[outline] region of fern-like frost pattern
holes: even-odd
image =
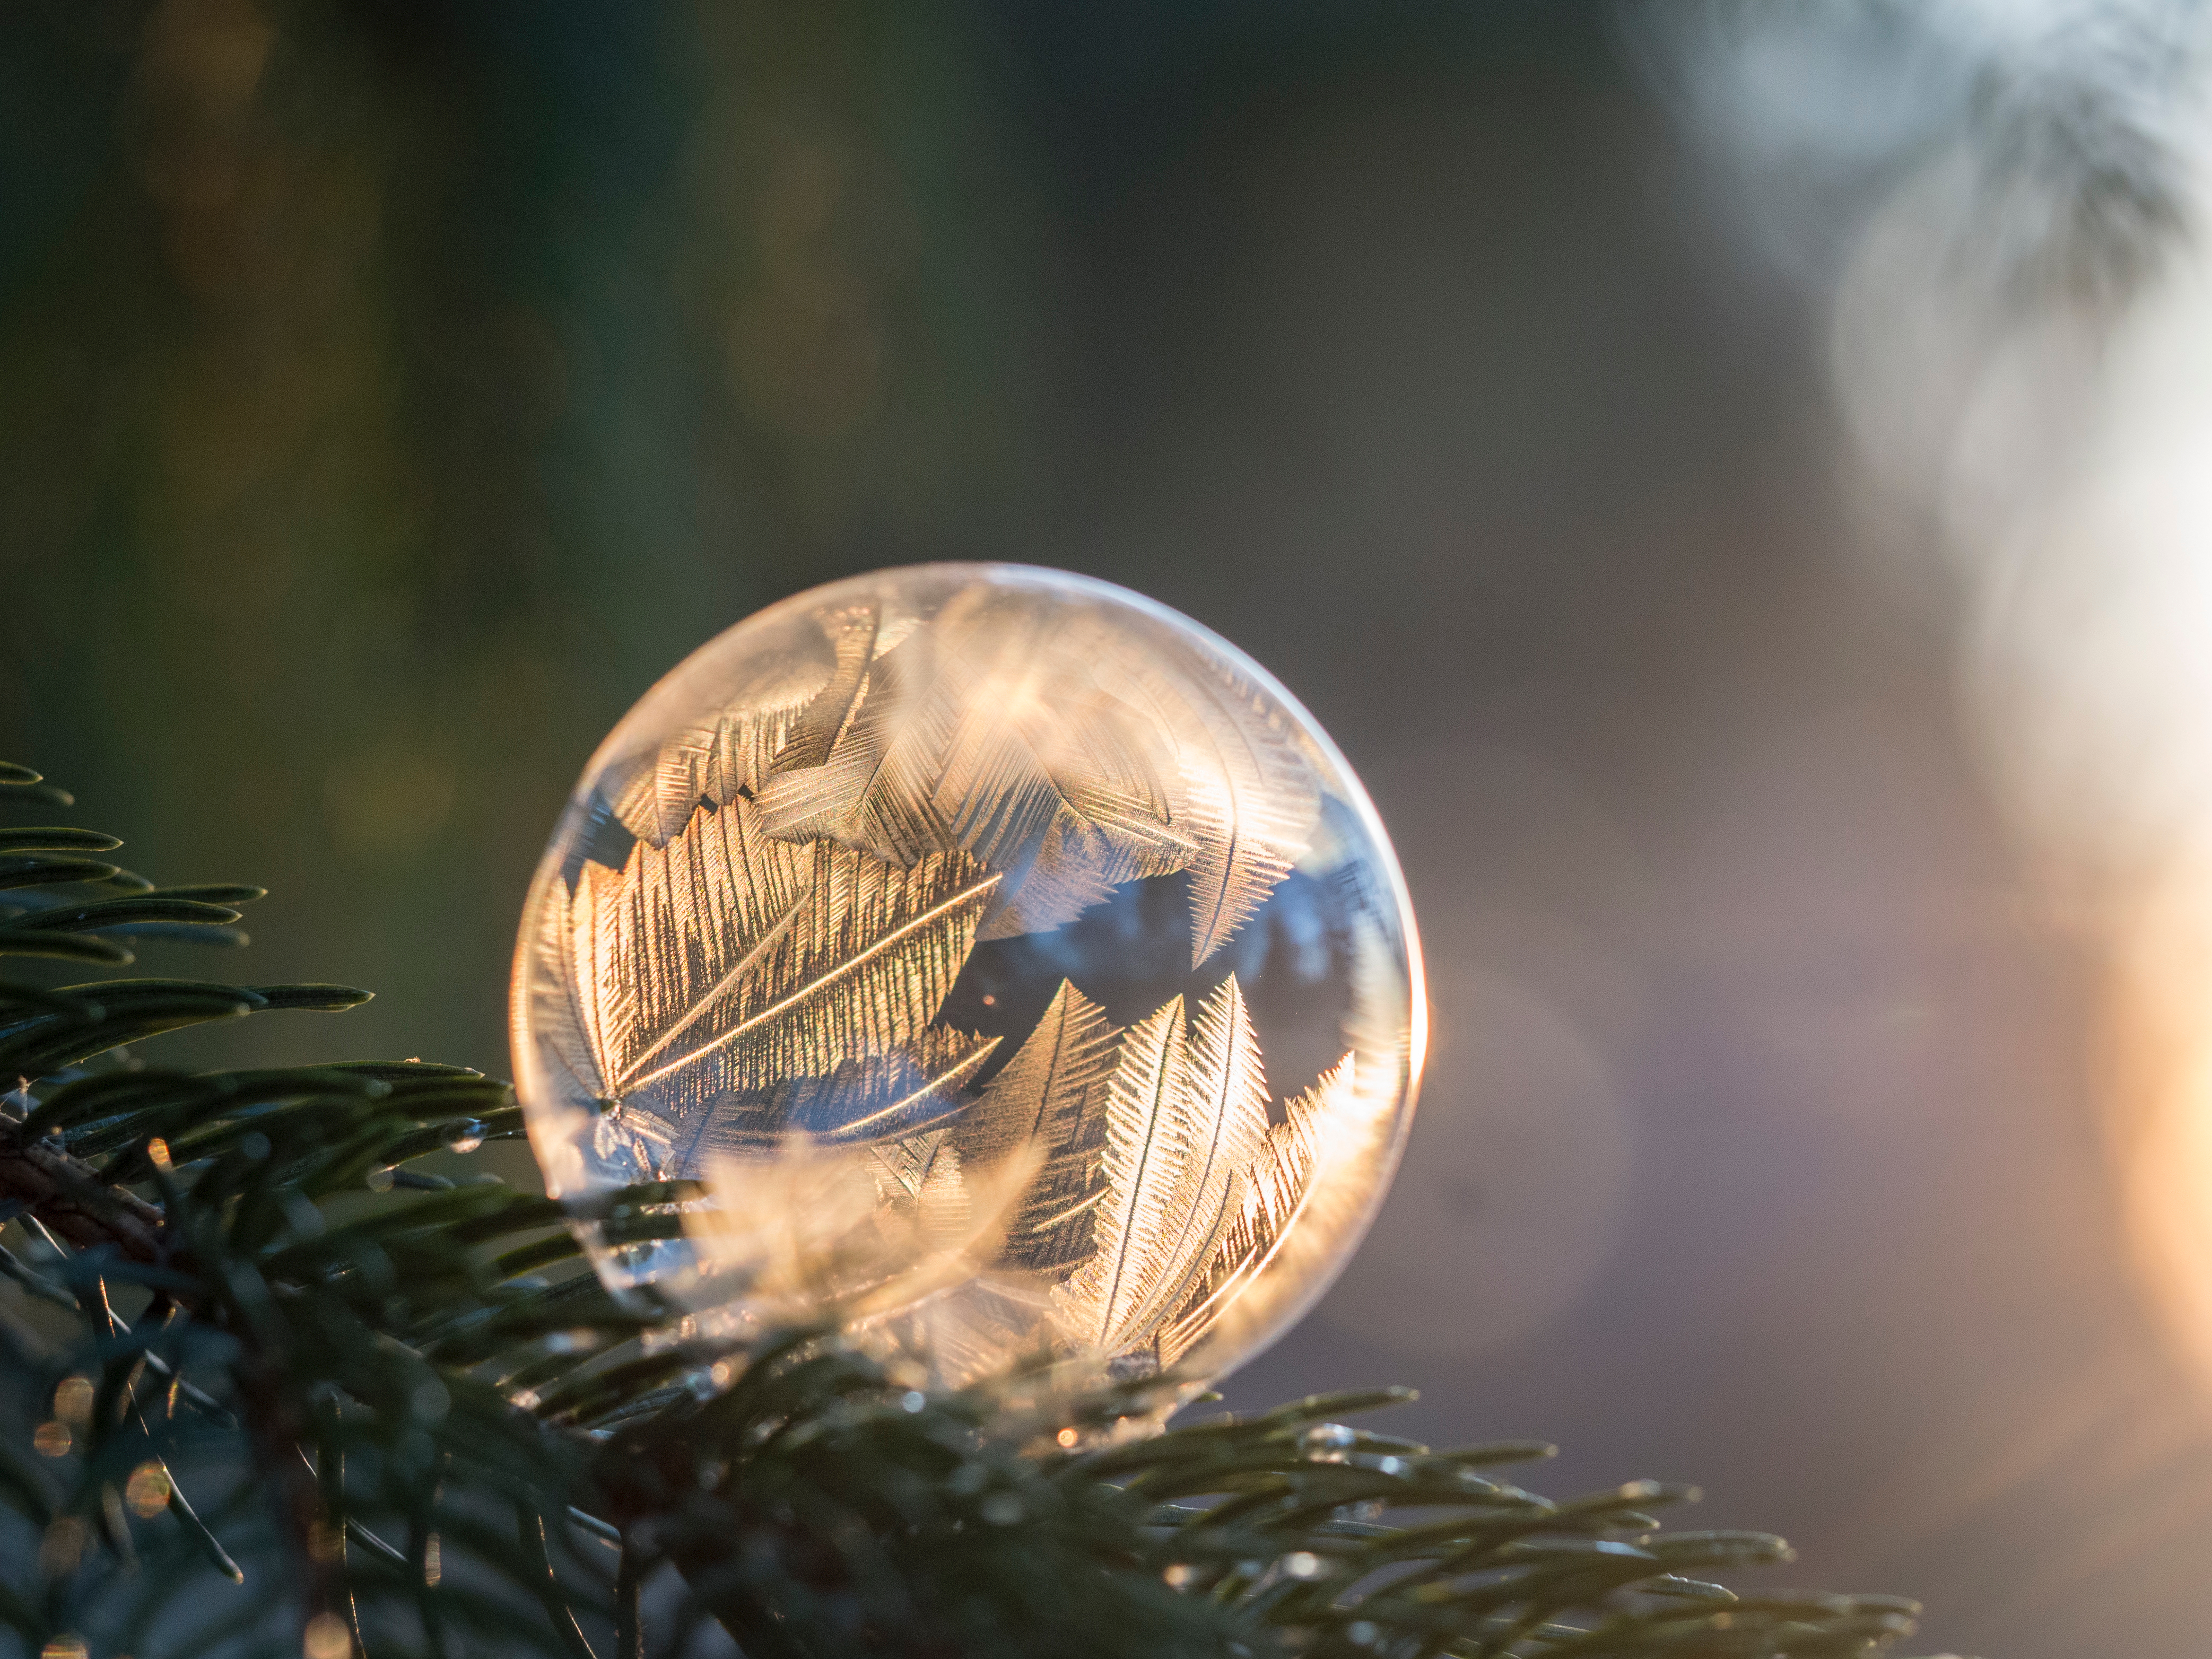
[[[958,973],[997,878],[960,854],[937,854],[903,869],[830,842],[800,846],[762,836],[750,802],[741,798],[717,811],[700,806],[684,831],[659,848],[640,841],[620,870],[591,863],[546,914],[544,948],[567,974],[571,1030],[562,1048],[599,1097],[679,1123],[744,1095],[896,1057],[925,1031]]]
[[[994,1164],[1030,1146],[1037,1149],[1041,1170],[1011,1220],[1002,1266],[1049,1275],[1075,1267],[1091,1252],[1095,1208],[1108,1192],[1101,1162],[1107,1137],[1108,1085],[1114,1070],[1117,1035],[1098,1006],[1064,979],[1036,1028],[954,1131],[970,1164]]]
[[[705,1176],[709,1199],[684,1224],[700,1284],[753,1320],[835,1306],[849,1330],[924,1362],[933,1380],[958,1385],[1000,1372],[1042,1348],[1124,1369],[1173,1366],[1201,1347],[1261,1280],[1312,1274],[1372,1207],[1333,1170],[1386,1164],[1412,1059],[1402,1013],[1407,987],[1341,802],[1323,794],[1329,752],[1284,703],[1224,659],[1159,649],[1101,610],[982,580],[918,599],[904,590],[825,604],[790,623],[770,661],[722,681],[722,702],[605,775],[587,850],[545,886],[526,951],[526,996],[517,1013],[570,1101],[592,1103],[594,1155],[629,1178]],[[1071,972],[1033,1023],[1007,1036],[970,1030],[975,1002],[946,1010],[981,943],[1055,934],[1139,882],[1176,878],[1191,982],[1115,1022]],[[1237,942],[1298,869],[1316,872],[1284,950],[1332,927],[1355,973],[1343,1030],[1353,1050],[1310,1086],[1276,1102],[1244,974],[1279,947]]]

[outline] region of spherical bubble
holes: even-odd
[[[961,1385],[1042,1355],[1119,1375],[1218,1376],[1281,1334],[1335,1276],[1380,1205],[1409,1121],[1422,1048],[1419,955],[1401,874],[1366,794],[1326,736],[1267,673],[1220,639],[1167,609],[1102,582],[1027,567],[947,564],[880,572],[807,592],[738,623],[690,657],[628,714],[588,764],[536,875],[519,939],[512,1000],[516,1075],[533,1148],[607,1285],[692,1316],[699,1330],[740,1338],[825,1316],[933,1382]],[[623,1200],[618,1188],[665,1180],[696,1186]]]

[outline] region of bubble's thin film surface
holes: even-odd
[[[1286,1329],[1333,1279],[1379,1206],[1407,1129],[1423,1041],[1418,945],[1396,861],[1361,787],[1312,720],[1261,669],[1194,623],[1127,592],[1066,574],[1015,566],[939,565],[882,572],[814,589],[737,624],[690,657],[626,715],[590,763],[539,867],[519,940],[512,1007],[518,1084],[549,1191],[570,1201],[602,1278],[688,1308],[704,1328],[740,1335],[835,1310],[854,1334],[956,1385],[1045,1352],[1133,1374],[1165,1366],[1216,1377]],[[699,1181],[702,1195],[644,1228],[605,1221],[595,1194],[665,1178]]]

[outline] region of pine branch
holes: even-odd
[[[675,1652],[700,1620],[720,1620],[756,1659],[843,1656],[1254,1656],[1800,1659],[1874,1653],[1910,1629],[1911,1607],[1885,1597],[1734,1597],[1707,1575],[1787,1555],[1764,1534],[1661,1532],[1648,1509],[1687,1494],[1642,1483],[1556,1504],[1496,1480],[1494,1467],[1541,1454],[1528,1444],[1442,1452],[1344,1427],[1334,1419],[1407,1397],[1396,1391],[1310,1400],[1262,1417],[1150,1432],[1184,1393],[1175,1378],[1071,1394],[1043,1370],[933,1395],[820,1327],[744,1349],[692,1336],[647,1294],[617,1302],[582,1262],[567,1212],[547,1199],[416,1166],[523,1132],[508,1086],[465,1069],[414,1062],[195,1073],[143,1068],[118,1049],[180,1025],[362,1001],[343,988],[113,980],[56,988],[0,979],[0,1077],[21,1077],[0,1121],[0,1207],[23,1238],[1,1261],[0,1498],[1,1620],[30,1652],[71,1635],[137,1655],[514,1652],[586,1659]],[[113,850],[107,838],[40,830],[0,914],[0,951],[88,939],[122,963],[134,927],[234,943],[229,912],[255,890],[171,889],[159,911],[116,903],[121,872],[74,849]],[[605,1196],[587,1219],[617,1243],[675,1236],[697,1188],[666,1181]],[[681,1577],[672,1623],[644,1619],[644,1585],[668,1569]],[[23,769],[0,767],[0,801],[46,788]]]

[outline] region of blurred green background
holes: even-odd
[[[837,570],[941,553],[1012,551],[1043,527],[1054,446],[1039,425],[1049,342],[1039,197],[957,17],[889,9],[189,4],[8,8],[0,104],[10,112],[0,173],[0,454],[10,637],[0,731],[168,868],[250,868],[277,894],[258,916],[265,972],[340,974],[386,988],[352,1039],[500,1062],[501,1014],[487,987],[551,815],[599,732],[678,656],[760,603]]]
[[[2027,1658],[2196,1656],[2211,1618],[2212,1425],[2132,1281],[2083,1079],[2092,1000],[2080,941],[2049,925],[1959,732],[1942,586],[1866,562],[1842,495],[1816,301],[1744,250],[1729,191],[1633,71],[1612,10],[1565,3],[584,3],[582,0],[0,0],[0,753],[40,767],[161,879],[264,882],[243,976],[363,983],[379,1000],[341,1022],[289,1017],[253,1032],[268,1060],[410,1054],[504,1071],[507,958],[529,872],[584,758],[629,704],[691,648],[763,602],[843,572],[937,557],[1012,558],[1100,574],[1182,607],[1266,662],[1340,740],[1401,842],[1430,951],[1437,1037],[1412,1156],[1376,1232],[1335,1295],[1231,1388],[1239,1403],[1372,1380],[1425,1386],[1402,1429],[1443,1442],[1536,1432],[1569,1447],[1547,1490],[1649,1474],[1705,1482],[1710,1524],[1775,1525],[1804,1547],[1803,1581],[1928,1596],[1927,1644]],[[154,945],[155,972],[210,967]]]

